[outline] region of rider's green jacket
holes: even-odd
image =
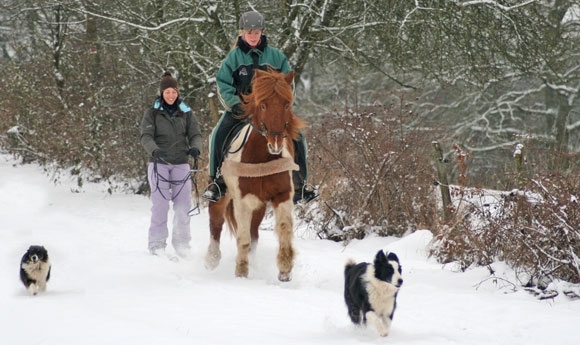
[[[275,48],[269,47],[266,36],[262,35],[259,44],[254,48],[250,47],[241,37],[238,37],[237,45],[226,57],[223,61],[216,78],[219,98],[225,108],[229,111],[236,104],[240,103],[240,95],[251,93],[251,83],[254,69],[258,68],[262,70],[272,69],[287,74],[291,69],[286,56],[282,52]]]

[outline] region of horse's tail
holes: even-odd
[[[226,207],[225,214],[225,218],[228,225],[228,227],[232,236],[235,236],[237,231],[237,223],[235,219],[234,212],[234,206],[233,201],[234,200],[230,199]]]

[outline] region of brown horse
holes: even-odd
[[[279,241],[277,260],[280,281],[290,281],[295,253],[292,245],[293,233],[293,220],[292,216],[294,187],[292,177],[292,170],[298,170],[298,166],[294,163],[294,147],[292,141],[298,138],[300,129],[305,128],[305,123],[292,112],[293,97],[292,85],[294,74],[292,70],[288,75],[271,70],[267,71],[255,70],[251,94],[243,97],[244,118],[249,119],[248,123],[233,140],[221,169],[227,188],[227,194],[217,202],[209,204],[210,228],[210,244],[205,258],[206,266],[210,269],[217,267],[221,258],[220,239],[223,225],[226,221],[231,232],[236,237],[238,250],[235,273],[236,277],[247,277],[249,270],[249,251],[255,249],[258,239],[258,228],[265,214],[267,205],[271,204],[275,217],[275,232]]]

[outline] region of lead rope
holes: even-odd
[[[176,197],[182,192],[184,186],[187,179],[191,178],[192,182],[193,189],[195,193],[195,198],[191,198],[194,203],[192,209],[188,211],[188,216],[200,215],[200,210],[199,193],[198,189],[196,176],[198,171],[198,159],[195,159],[193,166],[188,173],[186,177],[182,180],[169,180],[165,178],[158,173],[157,165],[157,161],[154,162],[154,174],[156,178],[156,187],[159,192],[164,199],[169,201]],[[160,180],[168,183],[172,186],[182,185],[177,192],[170,199],[163,193],[158,184]]]
[[[194,158],[194,163],[192,168],[190,171],[190,177],[192,181],[193,191],[194,189],[195,198],[193,199],[194,203],[192,209],[188,212],[188,216],[200,215],[200,202],[199,191],[198,189],[196,176],[198,171],[198,158]]]
[[[153,169],[156,180],[156,190],[158,190],[161,196],[166,200],[170,201],[172,200],[179,195],[183,189],[185,182],[189,177],[190,179],[190,173],[182,180],[171,180],[167,179],[159,174],[158,171],[157,165],[157,161],[155,161],[154,164]],[[159,181],[165,182],[169,184],[171,186],[171,190],[173,190],[173,186],[181,185],[181,187],[175,194],[168,198],[162,191],[163,190],[159,188]]]

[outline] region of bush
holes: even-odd
[[[561,280],[573,283],[580,283],[580,208],[575,194],[580,188],[580,178],[574,175],[566,176],[553,174],[533,177],[520,188],[507,192],[488,192],[478,189],[455,188],[455,199],[464,205],[457,207],[456,222],[445,226],[436,234],[432,254],[441,262],[457,262],[463,270],[472,265],[487,265],[497,260],[505,261],[514,271],[520,285],[544,288],[552,281]]]
[[[309,219],[319,237],[339,241],[362,238],[369,234],[401,236],[422,227],[429,228],[435,225],[437,217],[432,182],[435,176],[430,151],[430,133],[409,125],[417,119],[412,112],[402,107],[389,107],[377,106],[359,114],[355,113],[327,115],[310,127],[310,182],[320,186],[319,208],[304,210],[301,217]]]

